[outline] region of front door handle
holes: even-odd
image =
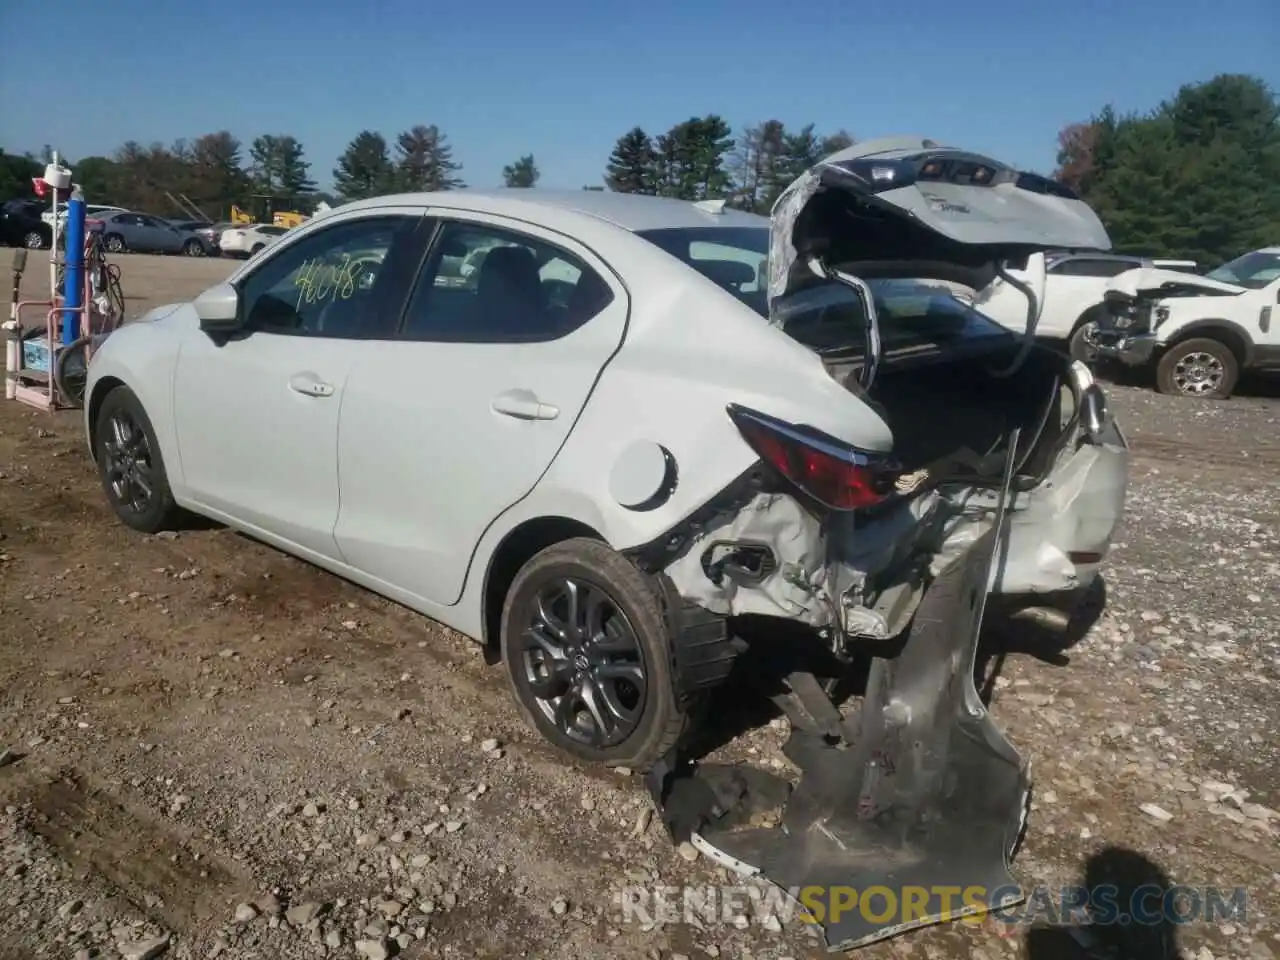
[[[334,388],[331,384],[321,381],[312,374],[302,373],[289,378],[289,388],[295,392],[311,397],[326,398],[334,395]]]
[[[524,420],[553,420],[559,415],[559,409],[552,405],[541,402],[533,392],[525,389],[514,389],[495,397],[491,403],[491,409],[496,413]]]

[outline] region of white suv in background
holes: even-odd
[[[1085,328],[1105,316],[1104,296],[1108,282],[1115,277],[1130,270],[1145,267],[1193,274],[1197,272],[1195,261],[1153,259],[1139,256],[1089,252],[1070,254],[1034,254],[1045,259],[1045,280],[1044,307],[1035,331],[1038,338],[1068,350],[1073,358],[1087,362],[1093,359],[1093,349],[1084,336]],[[988,286],[975,294],[972,305],[1010,330],[1021,333],[1026,329],[1026,300],[1022,293],[1002,279],[998,278]],[[1025,271],[1009,271],[1017,278]]]
[[[288,228],[267,224],[251,224],[227,228],[220,234],[218,242],[221,253],[226,256],[247,258],[273,243],[281,236],[288,232]]]

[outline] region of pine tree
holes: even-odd
[[[649,136],[642,128],[637,126],[619,138],[609,159],[604,182],[614,192],[649,194],[656,193],[654,164],[657,160],[654,146]]]
[[[333,171],[335,189],[341,199],[346,202],[376,196],[390,192],[394,189],[394,169],[389,157],[387,143],[381,135],[365,129],[350,142]]]
[[[417,125],[397,135],[396,150],[399,156],[396,165],[396,176],[400,189],[408,191],[437,191],[459,189],[465,186],[463,180],[456,175],[461,169],[461,165],[452,159],[452,149],[443,133],[434,125]]]
[[[532,155],[524,155],[513,163],[504,167],[503,172],[504,183],[507,187],[524,188],[534,187],[540,177],[540,172]]]

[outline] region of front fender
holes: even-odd
[[[189,325],[184,322],[183,311],[194,313],[188,305],[181,305],[159,318],[153,318],[154,312],[141,320],[126,323],[104,338],[94,351],[89,367],[86,386],[84,413],[87,442],[93,457],[92,438],[97,414],[106,395],[116,386],[125,385],[135,393],[151,421],[164,462],[170,485],[179,501],[184,483],[172,411],[173,377],[184,333]]]

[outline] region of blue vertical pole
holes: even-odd
[[[77,339],[79,328],[79,313],[77,308],[82,306],[84,283],[85,206],[83,198],[74,195],[68,202],[65,232],[65,251],[64,310],[62,322],[61,339],[63,347],[68,346]]]

